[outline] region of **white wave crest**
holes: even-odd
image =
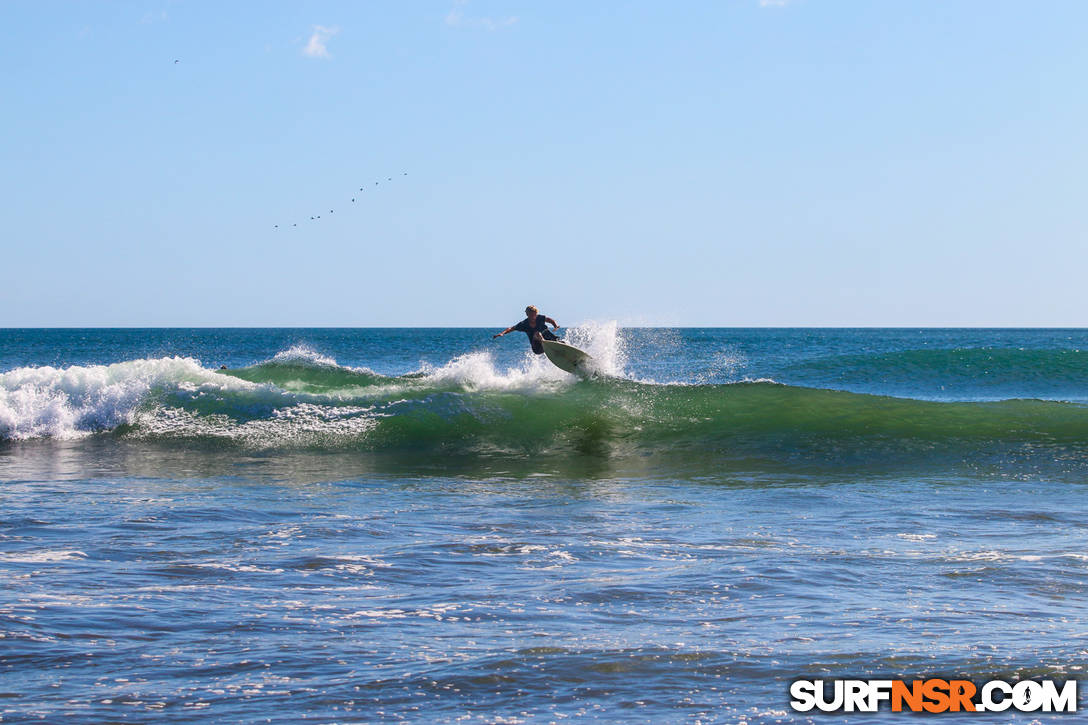
[[[458,387],[468,392],[497,390],[553,392],[575,383],[577,379],[553,366],[543,355],[533,355],[527,348],[517,364],[501,370],[488,350],[458,356],[439,366],[423,366],[421,378],[391,378],[385,384],[331,393],[308,393],[246,380],[202,367],[199,360],[187,357],[141,359],[106,365],[22,367],[0,374],[0,439],[76,438],[134,423],[151,435],[202,428],[201,433],[243,438],[271,436],[271,428],[290,432],[289,437],[321,436],[331,433],[364,434],[375,426],[373,411],[336,406],[338,410],[319,411],[331,401],[338,403],[386,398],[400,391],[433,385]],[[596,358],[599,371],[610,376],[624,376],[625,357],[616,322],[586,324],[566,331],[566,340]],[[280,352],[265,362],[307,365],[370,372],[367,368],[344,368],[333,359],[301,344]],[[267,421],[243,423],[232,420],[230,405],[216,408],[224,393],[241,394],[238,405],[269,409]],[[197,417],[206,418],[198,427],[194,423]]]
[[[268,362],[277,364],[308,365],[320,367],[341,367],[336,360],[320,353],[305,345],[295,345],[286,350],[276,353]]]
[[[467,391],[486,390],[553,390],[575,382],[575,377],[557,368],[543,355],[536,355],[527,350],[516,366],[499,369],[490,351],[480,351],[458,356],[439,367],[425,365],[420,369],[429,384],[460,386]],[[590,354],[597,363],[596,370],[606,376],[617,377],[624,375],[625,357],[617,323],[613,321],[605,323],[589,323],[566,330],[566,341]]]
[[[491,352],[474,352],[456,357],[440,367],[424,365],[420,371],[424,373],[426,383],[430,385],[450,385],[460,387],[469,392],[481,390],[508,390],[553,389],[563,384],[568,376],[541,357],[528,352],[516,368],[498,369]]]
[[[355,367],[343,365],[333,358],[319,352],[305,345],[294,345],[286,350],[276,353],[273,357],[258,364],[258,366],[267,364],[319,368],[328,368],[375,375],[375,371],[367,367]]]
[[[108,430],[129,422],[151,389],[165,385],[211,386],[217,388],[253,388],[254,384],[205,370],[196,359],[171,357],[167,358],[134,360],[109,365],[75,366],[60,369],[46,366],[18,368],[0,375],[0,438],[21,439],[40,437],[75,438],[97,431]]]

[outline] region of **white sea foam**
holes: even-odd
[[[269,383],[254,383],[204,368],[197,359],[176,357],[127,361],[109,365],[71,366],[66,368],[24,367],[0,374],[0,439],[26,439],[44,437],[70,439],[112,429],[125,424],[138,424],[143,435],[194,434],[245,440],[312,437],[328,434],[362,434],[374,426],[368,407],[322,405],[331,397],[283,390]],[[271,408],[268,418],[239,423],[222,413],[201,415],[173,403],[222,400],[226,396],[240,396],[242,410],[254,406]],[[336,366],[335,361],[305,348],[291,348],[272,359],[304,361],[308,364]]]
[[[527,351],[516,365],[500,368],[489,350],[461,355],[440,366],[424,366],[422,378],[389,378],[387,383],[349,392],[347,399],[338,392],[312,393],[281,389],[270,383],[256,383],[204,368],[195,358],[173,357],[134,360],[108,365],[23,367],[0,374],[0,439],[76,438],[134,423],[144,435],[206,435],[251,441],[290,438],[300,440],[333,435],[364,435],[373,429],[381,412],[357,405],[367,399],[387,398],[401,390],[431,386],[456,387],[466,391],[558,391],[578,381],[554,366],[544,357]],[[583,325],[567,331],[567,340],[592,355],[605,375],[622,376],[625,358],[616,322]],[[274,355],[267,363],[295,364],[369,372],[367,368],[345,368],[329,357],[300,344]],[[240,395],[239,410],[246,410],[248,422],[238,422],[223,398]],[[252,409],[268,409],[268,415],[253,420]],[[190,404],[198,405],[204,412],[193,411]]]
[[[544,355],[536,355],[527,350],[516,366],[500,369],[490,351],[473,352],[456,357],[440,367],[424,365],[421,371],[428,382],[443,385],[456,385],[469,391],[484,390],[554,390],[575,382],[575,377],[558,369],[548,361]],[[583,350],[595,359],[599,373],[614,377],[623,376],[626,359],[616,321],[604,323],[589,323],[566,330],[566,341]]]
[[[54,563],[84,559],[88,557],[84,552],[76,550],[56,550],[54,551],[33,551],[9,553],[0,553],[0,561],[18,563]]]
[[[0,375],[0,437],[12,439],[43,437],[71,438],[129,423],[151,389],[167,385],[188,385],[194,392],[204,388],[254,388],[259,386],[204,369],[196,359],[171,357],[167,358],[134,360],[110,365],[74,366],[60,369],[46,366],[18,368]]]
[[[277,353],[271,358],[258,364],[267,364],[288,365],[345,370],[358,373],[364,373],[372,375],[378,375],[373,369],[366,367],[356,367],[343,365],[333,358],[317,351],[306,345],[295,345],[285,350]]]
[[[335,359],[322,354],[305,345],[296,345],[274,355],[268,362],[282,364],[299,364],[326,367],[340,367]]]
[[[565,382],[566,374],[528,352],[516,367],[500,369],[496,364],[491,352],[483,351],[459,355],[440,367],[425,365],[421,368],[427,384],[461,387],[467,391],[488,390],[515,390],[555,388]]]
[[[172,407],[158,407],[135,415],[141,435],[182,437],[195,436],[228,440],[255,446],[273,445],[288,442],[299,444],[315,444],[332,437],[361,437],[377,427],[379,414],[375,414],[372,407],[344,406],[333,407],[306,403],[299,403],[271,411],[269,417],[240,422],[221,414],[198,416],[190,411]]]

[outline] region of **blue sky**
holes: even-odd
[[[532,302],[565,325],[593,319],[648,325],[1085,325],[1088,226],[1085,173],[1088,163],[1088,4],[1081,2],[860,2],[817,0],[692,2],[381,2],[11,2],[0,3],[0,159],[3,208],[0,326],[509,325]]]

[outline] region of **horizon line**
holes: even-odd
[[[423,329],[432,330],[455,329],[475,329],[488,330],[494,328],[502,328],[501,324],[491,325],[377,325],[230,325],[226,326],[204,325],[123,325],[119,326],[93,325],[1,326],[0,331],[15,330],[135,330],[168,329],[244,330],[292,329],[360,330],[383,329]],[[1010,325],[1004,324],[934,325],[930,324],[916,325],[897,324],[889,325],[866,324],[862,325],[640,325],[621,325],[619,329],[729,329],[736,330],[757,329],[780,330],[788,329],[835,330],[858,329],[914,329],[951,330],[955,329],[1048,330],[1088,330],[1088,325]],[[565,329],[577,328],[580,324],[558,328]]]

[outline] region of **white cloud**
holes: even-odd
[[[339,27],[327,27],[315,25],[312,34],[302,52],[309,57],[327,59],[331,58],[326,45],[328,40],[339,32]]]
[[[468,4],[468,0],[455,0],[455,3],[445,18],[446,24],[452,27],[469,27],[482,28],[489,31],[493,31],[510,26],[518,22],[518,17],[510,16],[501,18],[464,16],[463,8]]]

